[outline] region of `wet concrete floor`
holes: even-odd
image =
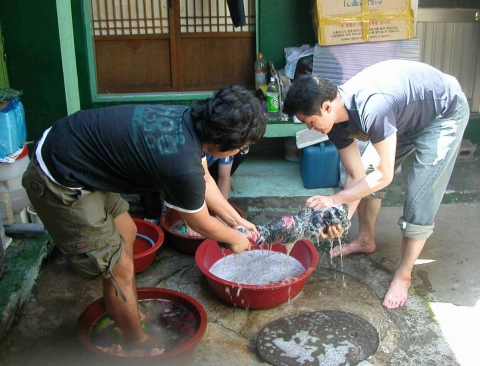
[[[377,352],[362,365],[478,365],[478,358],[474,355],[477,330],[480,324],[480,285],[478,248],[480,203],[443,204],[436,219],[436,230],[428,241],[413,274],[409,300],[404,308],[389,311],[381,305],[400,256],[400,231],[396,223],[401,213],[401,207],[383,207],[378,219],[376,235],[377,251],[370,255],[352,255],[343,259],[343,272],[340,259],[330,259],[327,253],[329,242],[322,243],[317,248],[320,255],[319,264],[301,293],[288,303],[271,309],[259,310],[246,310],[222,303],[211,291],[192,256],[180,253],[166,243],[160,249],[152,265],[137,275],[137,287],[163,287],[183,292],[195,298],[205,307],[209,321],[205,336],[197,347],[189,365],[230,366],[263,365],[255,350],[256,334],[267,324],[281,317],[314,311],[335,310],[350,312],[366,319],[378,330],[379,346]],[[0,365],[113,365],[83,349],[76,336],[76,324],[78,316],[87,305],[102,295],[100,281],[84,282],[72,272],[61,253],[55,251],[46,261],[32,293],[6,337],[0,344]],[[253,223],[262,224],[280,215],[296,213],[300,207],[280,207],[268,210],[249,210],[248,203],[237,203]],[[275,207],[273,197],[257,202],[256,206]],[[353,238],[356,231],[355,219],[348,237]]]

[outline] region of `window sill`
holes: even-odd
[[[291,121],[269,121],[267,125],[267,129],[264,137],[268,138],[283,137],[288,137],[295,136],[297,131],[305,130],[306,126],[302,123],[294,123]]]
[[[97,94],[93,96],[92,101],[95,103],[109,103],[116,102],[114,103],[133,102],[155,102],[184,101],[186,102],[213,97],[213,92],[203,91],[201,92],[177,92],[155,93],[137,93],[127,94],[129,93],[121,94],[116,93],[108,94]]]
[[[150,93],[122,94],[103,94],[93,96],[93,103],[127,103],[150,102],[183,102],[188,103],[196,100],[208,98],[212,96],[214,92],[179,92],[155,94]],[[303,123],[294,123],[291,121],[269,121],[267,125],[267,129],[264,137],[269,138],[295,136],[296,132],[307,129]]]

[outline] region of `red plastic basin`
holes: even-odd
[[[164,233],[162,229],[153,223],[140,219],[134,218],[133,221],[135,222],[137,229],[137,233],[150,238],[154,243],[153,247],[149,241],[141,237],[137,236],[134,243],[134,262],[135,274],[147,268],[153,261],[157,251],[164,241]]]
[[[187,295],[177,291],[159,288],[137,288],[138,300],[155,299],[163,299],[178,303],[183,305],[193,312],[199,321],[199,327],[195,335],[189,341],[170,351],[160,355],[144,357],[127,357],[117,356],[100,350],[90,343],[89,338],[89,333],[97,321],[106,314],[103,298],[98,299],[85,308],[77,322],[77,333],[81,343],[90,351],[102,357],[115,360],[129,364],[134,362],[151,363],[166,365],[184,365],[191,357],[196,346],[203,336],[206,330],[208,320],[206,312],[199,302]]]
[[[166,242],[170,243],[178,250],[182,252],[187,254],[194,255],[201,244],[206,238],[202,236],[193,236],[185,235],[174,230],[172,230],[172,226],[173,226],[182,220],[179,214],[176,210],[168,208],[162,215],[160,222],[163,229],[165,233]],[[231,205],[239,214],[243,218],[245,217],[242,211],[238,207]]]
[[[298,295],[303,288],[308,278],[313,272],[317,266],[319,257],[315,247],[309,240],[301,240],[296,243],[289,254],[296,259],[306,268],[305,272],[294,278],[285,281],[281,283],[258,285],[240,284],[225,280],[210,273],[210,268],[220,259],[227,255],[232,255],[231,251],[220,248],[215,241],[208,239],[201,244],[196,253],[195,259],[200,271],[204,274],[211,289],[219,298],[225,302],[242,308],[261,309],[274,307],[284,303]],[[284,245],[278,244],[274,244],[271,250],[282,253],[286,253],[286,249]],[[258,245],[251,250],[261,250]],[[266,249],[271,246],[262,246]]]

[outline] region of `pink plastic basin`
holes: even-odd
[[[240,284],[225,280],[210,273],[210,268],[220,259],[227,255],[232,255],[231,251],[220,248],[215,241],[208,239],[201,244],[196,253],[195,259],[200,271],[204,274],[211,289],[219,298],[225,302],[242,308],[261,309],[274,307],[284,303],[298,295],[303,288],[308,278],[316,268],[319,258],[318,253],[314,245],[309,240],[301,240],[296,243],[290,253],[290,255],[299,261],[306,269],[303,273],[296,277],[280,283],[259,285]],[[274,244],[271,249],[277,252],[286,253],[286,249],[284,245],[278,244]],[[258,246],[252,250],[261,250]],[[268,246],[262,246],[266,250]]]
[[[197,249],[206,238],[202,236],[193,236],[185,235],[174,230],[172,230],[172,226],[176,225],[179,221],[183,221],[176,210],[168,209],[162,214],[160,222],[163,229],[165,233],[166,242],[170,243],[178,250],[184,253],[193,255],[196,253]],[[244,213],[236,206],[232,206],[239,214],[244,219]]]
[[[137,234],[142,235],[136,237],[134,244],[134,262],[135,274],[147,268],[153,261],[157,252],[164,240],[164,233],[160,227],[150,222],[140,219],[134,218],[133,220],[137,227]],[[153,243],[146,239],[140,236],[144,236],[150,239]]]
[[[103,298],[98,299],[85,308],[78,320],[77,325],[77,333],[81,343],[90,351],[99,356],[128,364],[140,362],[145,363],[152,363],[164,365],[185,365],[191,357],[195,348],[205,333],[207,325],[207,315],[203,307],[196,300],[189,296],[180,292],[172,290],[159,288],[137,288],[138,300],[155,299],[164,299],[184,305],[194,314],[199,321],[199,326],[195,335],[187,342],[170,351],[160,355],[144,357],[124,357],[111,354],[100,350],[90,343],[89,338],[89,333],[97,321],[106,314]]]

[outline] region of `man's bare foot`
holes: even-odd
[[[154,318],[155,317],[151,314],[146,314],[139,308],[140,321],[143,323],[147,323],[151,322]]]
[[[364,241],[356,240],[346,245],[342,245],[342,248],[340,248],[340,245],[335,246],[330,252],[331,257],[337,257],[341,255],[345,256],[350,254],[357,253],[365,253],[369,254],[374,252],[376,249],[376,245],[374,241]]]
[[[408,296],[408,291],[411,285],[411,277],[403,275],[397,272],[394,277],[391,283],[388,291],[384,299],[383,306],[389,309],[393,309],[405,306]]]
[[[123,348],[126,355],[130,357],[142,357],[158,355],[163,353],[165,349],[160,348],[159,344],[161,340],[149,337],[150,336],[145,335],[145,338],[139,342],[130,342],[125,344]]]

